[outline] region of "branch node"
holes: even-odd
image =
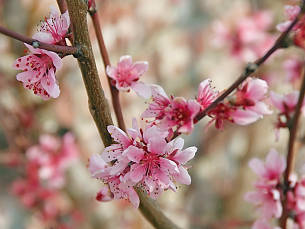
[[[256,71],[258,67],[258,65],[252,62],[250,63],[248,63],[245,69],[245,74],[248,75]]]
[[[35,48],[39,48],[40,46],[40,42],[36,40],[34,41],[33,41],[31,45]]]
[[[80,59],[84,57],[84,54],[80,45],[75,45],[75,46],[77,49],[75,53],[73,55],[75,58]]]

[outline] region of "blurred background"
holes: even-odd
[[[87,168],[88,158],[94,153],[100,153],[104,148],[88,109],[87,96],[76,60],[70,56],[63,58],[64,66],[57,74],[61,92],[60,98],[44,101],[33,95],[31,91],[25,90],[15,77],[17,72],[11,67],[16,58],[24,55],[25,45],[0,34],[0,229],[77,228],[88,229],[127,228],[152,228],[139,211],[125,201],[97,202],[95,196],[103,184],[92,178]],[[96,0],[106,44],[113,66],[117,63],[121,55],[131,55],[135,61],[149,61],[149,70],[142,78],[143,82],[160,84],[169,95],[195,97],[199,83],[205,79],[210,78],[214,87],[220,91],[224,90],[238,77],[246,63],[262,55],[273,43],[279,33],[276,29],[277,24],[286,20],[284,13],[284,4],[296,4],[298,1],[268,0]],[[243,199],[245,192],[251,190],[256,177],[248,166],[248,161],[253,157],[264,158],[271,148],[276,148],[281,154],[286,155],[288,131],[280,130],[279,142],[275,140],[275,123],[277,119],[276,113],[245,127],[227,124],[222,132],[212,126],[205,128],[208,118],[199,123],[191,135],[185,136],[186,146],[196,145],[199,149],[196,156],[192,161],[189,171],[192,177],[192,184],[188,186],[180,186],[177,193],[166,191],[158,201],[161,207],[168,216],[183,228],[201,229],[240,228],[250,228],[257,215],[254,207]],[[27,159],[25,153],[30,147],[39,143],[39,137],[44,134],[55,136],[58,142],[68,131],[75,136],[75,153],[72,161],[64,171],[64,183],[49,197],[43,194],[40,200],[30,205],[20,191],[16,190],[16,182],[28,176]],[[49,5],[57,6],[55,0],[0,0],[0,24],[10,29],[31,37],[37,31],[40,21],[49,15]],[[303,51],[293,47],[275,54],[259,71],[256,75],[268,81],[271,89],[279,93],[286,93],[298,89],[300,84],[298,76],[291,79],[292,72],[285,63],[292,60],[296,62],[304,59]],[[120,94],[126,124],[130,128],[132,117],[137,118],[140,122],[140,115],[148,105],[133,92]],[[109,91],[91,20],[87,17],[99,74],[107,97],[111,98]],[[298,144],[297,172],[304,164],[304,128],[302,124]],[[44,215],[50,202],[56,214],[51,217]]]

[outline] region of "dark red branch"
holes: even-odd
[[[102,55],[103,63],[104,63],[105,73],[107,77],[108,84],[110,88],[112,100],[112,103],[116,117],[118,122],[118,126],[123,130],[125,131],[126,129],[121,108],[119,96],[119,92],[116,87],[111,84],[111,80],[107,74],[106,70],[107,66],[111,66],[111,65],[108,53],[105,44],[102,32],[98,13],[95,7],[89,10],[93,23],[101,55]],[[95,6],[95,4],[92,5]]]
[[[77,50],[78,51],[76,47],[48,44],[28,37],[10,30],[0,26],[0,33],[1,33],[7,36],[20,41],[24,43],[26,43],[36,48],[44,49],[50,51],[51,51],[65,55],[72,55],[77,54]]]
[[[294,116],[292,120],[291,125],[288,126],[289,130],[289,139],[288,146],[287,161],[287,165],[284,176],[284,184],[287,188],[290,185],[289,178],[293,172],[294,168],[296,155],[296,151],[294,149],[295,142],[297,134],[298,126],[298,124],[300,117],[303,104],[305,92],[305,73],[304,73],[301,87],[297,105],[296,107]],[[285,197],[284,195],[283,206],[283,212],[282,216],[280,220],[281,226],[284,229],[286,229],[287,225],[287,220],[289,215],[289,211],[287,208],[287,193],[284,192]]]

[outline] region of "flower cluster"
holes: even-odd
[[[294,33],[293,36],[293,40],[294,44],[302,48],[305,48],[305,17],[303,16],[294,27],[293,29]],[[299,6],[295,5],[286,5],[285,8],[285,12],[287,19],[288,20],[284,22],[277,25],[277,29],[282,32],[286,30],[292,22],[297,16],[300,12],[301,8]]]
[[[265,163],[258,159],[252,159],[249,164],[252,170],[257,174],[258,178],[254,185],[255,191],[246,193],[245,198],[248,201],[258,206],[258,210],[260,214],[260,218],[253,225],[252,229],[272,228],[268,223],[269,220],[273,218],[280,218],[282,215],[282,205],[284,193],[287,191],[287,208],[293,217],[294,229],[305,229],[305,178],[301,178],[298,182],[296,174],[292,174],[289,179],[289,187],[287,187],[281,182],[281,178],[286,167],[286,160],[273,149],[272,149],[267,156]]]
[[[39,145],[33,146],[28,149],[26,153],[27,158],[24,178],[15,181],[12,186],[12,192],[20,198],[20,200],[25,207],[35,210],[39,210],[44,220],[51,220],[59,216],[60,210],[56,204],[56,199],[58,199],[60,195],[59,190],[65,184],[64,172],[70,167],[72,162],[77,158],[77,149],[74,141],[74,137],[69,133],[67,133],[62,140],[49,135],[44,135],[40,137]]]
[[[139,128],[134,119],[133,127],[127,130],[128,135],[120,129],[114,126],[108,126],[108,131],[116,143],[106,147],[102,155],[93,155],[90,160],[89,169],[93,177],[100,179],[107,185],[97,194],[97,199],[101,201],[107,201],[113,199],[128,199],[135,207],[139,207],[139,198],[134,188],[138,187],[143,189],[151,197],[155,199],[165,190],[169,189],[176,190],[175,182],[188,185],[192,182],[187,170],[186,163],[193,158],[197,150],[196,146],[183,149],[184,142],[182,138],[178,138],[169,142],[166,141],[167,132],[161,130],[156,126],[146,127],[144,130]]]
[[[221,129],[223,128],[225,120],[240,125],[247,125],[252,123],[263,117],[263,115],[267,115],[273,113],[269,109],[267,105],[264,101],[266,99],[266,95],[268,91],[268,86],[265,80],[258,79],[248,78],[237,90],[231,97],[223,102],[219,103],[215,108],[208,112],[208,114],[212,119],[215,123],[216,128]]]
[[[34,94],[38,95],[44,99],[55,98],[59,96],[60,92],[55,73],[62,67],[62,61],[57,53],[36,48],[29,45],[25,44],[29,51],[29,55],[19,58],[15,61],[14,66],[16,70],[21,70],[22,72],[17,75],[17,80],[22,82],[24,87],[30,90],[33,90]],[[50,44],[66,45],[65,38],[67,34],[70,23],[68,12],[61,15],[53,8],[51,10],[50,18],[46,18],[44,22],[42,23],[40,31],[33,35],[33,39]]]
[[[235,22],[233,27],[225,24],[225,23],[218,21],[214,23],[215,39],[212,41],[218,46],[228,44],[230,48],[231,54],[238,59],[246,61],[253,60],[259,57],[269,48],[270,48],[274,41],[274,37],[270,35],[267,31],[270,27],[272,22],[272,18],[269,12],[260,11],[249,15],[239,16],[239,20]]]
[[[299,95],[299,91],[296,91],[283,95],[278,94],[274,92],[270,92],[270,98],[271,102],[276,109],[279,110],[277,123],[276,124],[276,136],[278,140],[279,130],[281,128],[286,128],[292,120],[294,113],[298,100]],[[302,111],[304,114],[304,110],[305,102],[303,104]]]
[[[152,100],[148,107],[141,116],[143,118],[153,118],[152,124],[155,125],[164,130],[168,130],[170,133],[176,130],[181,133],[190,133],[193,128],[193,120],[196,115],[200,110],[200,105],[195,99],[191,99],[187,100],[182,97],[174,97],[172,96],[168,97],[165,92],[161,87],[157,85],[153,85],[151,88],[152,94]],[[207,100],[211,99],[208,96]]]

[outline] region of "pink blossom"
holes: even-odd
[[[286,167],[286,163],[284,157],[280,156],[273,148],[268,154],[265,163],[258,159],[252,159],[249,164],[250,168],[258,175],[258,180],[255,184],[255,191],[249,192],[246,194],[245,199],[250,202],[254,204],[259,205],[259,210],[262,216],[268,219],[274,217],[279,218],[282,213],[282,208],[280,196],[280,192],[278,189],[278,184],[280,183],[280,179]]]
[[[108,131],[117,143],[105,148],[102,155],[93,155],[90,160],[89,169],[93,177],[100,179],[106,184],[108,184],[114,199],[128,199],[137,208],[139,204],[139,199],[133,187],[141,187],[153,198],[157,198],[164,190],[171,189],[175,191],[176,188],[173,182],[176,181],[185,184],[190,184],[191,179],[187,171],[186,163],[195,156],[196,147],[192,147],[182,150],[184,141],[180,138],[167,143],[165,139],[169,133],[160,129],[156,126],[147,127],[143,130],[138,128],[134,120],[132,128],[128,129],[127,134],[115,126],[108,126]],[[104,189],[99,193],[104,197],[106,192]]]
[[[23,86],[28,89],[34,91],[34,93],[42,97],[43,99],[56,98],[59,96],[60,92],[58,84],[57,85],[55,74],[57,70],[61,68],[62,64],[62,60],[56,53],[36,48],[36,49],[29,45],[25,44],[29,50],[30,54],[23,57],[17,59],[14,64],[15,69],[24,71],[16,75],[17,80],[23,82]]]
[[[299,79],[300,79],[302,71],[303,66],[303,62],[296,58],[291,58],[284,61],[283,65],[286,72],[288,82],[294,82]]]
[[[250,78],[243,83],[229,99],[223,102],[218,104],[215,108],[208,112],[208,114],[212,119],[215,123],[216,128],[223,129],[224,121],[228,121],[240,125],[247,125],[252,123],[263,117],[263,115],[268,115],[272,113],[264,101],[266,99],[266,95],[268,91],[268,86],[265,80]]]
[[[70,20],[69,16],[68,11],[61,15],[58,12],[54,7],[51,7],[51,11],[50,16],[49,18],[45,18],[41,25],[40,31],[33,35],[33,39],[35,39],[39,41],[51,44],[57,44],[66,45],[65,38],[67,34],[70,24]]]
[[[272,22],[272,18],[269,12],[260,11],[247,16],[239,17],[238,21],[234,22],[233,26],[220,22],[215,23],[216,41],[217,45],[228,44],[230,48],[231,54],[235,57],[239,59],[247,61],[258,58],[260,56],[269,48],[271,47],[274,41],[274,37],[267,33],[268,28],[269,29]]]
[[[74,138],[71,133],[68,133],[63,136],[62,140],[49,135],[42,135],[40,138],[40,144],[29,148],[26,153],[29,163],[35,163],[38,167],[38,174],[40,179],[45,181],[46,185],[51,188],[58,188],[63,186],[65,182],[64,177],[64,173],[69,166],[76,160],[78,152],[74,140]]]
[[[187,100],[182,97],[174,97],[172,96],[169,98],[161,87],[157,86],[152,86],[152,101],[149,106],[144,112],[141,117],[144,118],[155,118],[152,122],[161,128],[161,129],[170,130],[172,131],[174,129],[181,133],[190,133],[193,128],[193,120],[196,115],[200,109],[200,104],[196,100],[192,99]]]
[[[276,28],[281,32],[283,32],[288,28],[291,23],[299,13],[300,11],[300,7],[297,5],[294,6],[290,5],[286,5],[284,8],[285,12],[285,16],[286,16],[288,20],[282,23],[278,24]]]
[[[296,106],[298,101],[299,94],[298,90],[284,95],[282,95],[273,92],[270,93],[270,99],[272,104],[279,110],[278,119],[276,123],[276,136],[278,140],[278,132],[279,128],[286,128],[288,123],[293,117]],[[304,112],[305,101],[302,106],[302,113],[304,114],[305,110]]]
[[[210,79],[206,79],[199,84],[197,98],[196,97],[197,102],[201,105],[201,110],[203,110],[207,108],[216,98],[218,93],[213,90],[210,84],[211,82],[211,80]]]
[[[148,67],[148,62],[144,61],[132,63],[132,57],[130,56],[122,56],[119,61],[117,65],[117,67],[107,66],[106,70],[107,74],[112,80],[113,85],[115,85],[118,90],[128,90],[131,88],[140,96],[146,98],[150,98],[151,94],[150,86],[147,85],[140,81],[139,80],[140,76],[144,74],[147,71]]]

